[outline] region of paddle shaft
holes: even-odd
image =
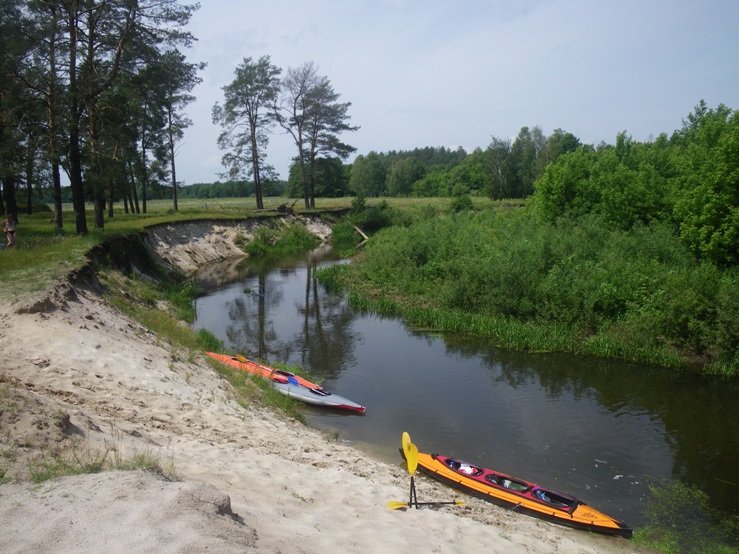
[[[460,506],[465,504],[460,500],[456,500],[452,501],[426,502],[415,502],[415,507],[422,506],[450,505],[455,505]],[[386,506],[392,510],[405,509],[409,507],[409,503],[405,502],[395,501],[389,501]]]
[[[410,488],[410,493],[409,506],[414,506],[418,507],[418,504],[416,490],[415,486],[414,477],[415,476],[411,475]]]

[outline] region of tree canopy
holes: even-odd
[[[734,266],[739,262],[739,114],[722,105],[710,110],[702,101],[670,138],[662,134],[654,142],[638,143],[622,131],[617,137],[616,144],[596,149],[581,147],[559,157],[555,163],[549,165],[536,185],[535,210],[546,221],[554,221],[561,217],[581,217],[592,213],[599,214],[609,224],[624,230],[659,221],[668,222],[675,226],[681,238],[697,256],[703,257],[721,265]]]
[[[29,1],[7,0],[0,7],[0,25],[3,47],[0,105],[0,145],[3,191],[6,201],[15,203],[17,183],[24,183],[29,195],[35,181],[48,178],[52,183],[56,226],[61,229],[61,170],[68,175],[78,234],[87,232],[86,201],[93,200],[95,228],[103,228],[106,203],[111,217],[113,201],[123,198],[126,208],[137,209],[136,185],[146,188],[148,182],[164,183],[169,176],[176,191],[174,151],[189,121],[181,112],[192,99],[188,93],[198,81],[197,72],[203,65],[186,63],[178,48],[188,46],[194,38],[184,29],[198,5],[186,5],[176,0],[109,0],[102,2],[93,0]]]

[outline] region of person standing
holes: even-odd
[[[17,225],[13,214],[9,214],[7,218],[3,221],[2,228],[6,236],[7,240],[7,248],[15,246],[16,240],[16,235]]]

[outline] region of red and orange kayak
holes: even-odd
[[[321,386],[311,382],[306,379],[291,372],[274,368],[252,361],[240,356],[238,357],[210,352],[205,352],[205,354],[222,363],[260,377],[270,380],[275,389],[285,395],[307,403],[319,406],[349,411],[362,414],[366,410],[364,406],[326,390]]]
[[[238,357],[222,354],[210,352],[205,352],[206,355],[223,363],[254,375],[266,378],[279,383],[287,383],[289,379],[297,381],[298,384],[309,388],[322,389],[320,385],[311,382],[306,379],[288,371],[277,369],[252,361],[240,356]]]
[[[633,530],[625,524],[598,511],[572,496],[547,489],[530,482],[460,460],[437,454],[418,453],[418,467],[426,474],[456,489],[482,499],[513,510],[569,527],[610,535],[631,538]]]

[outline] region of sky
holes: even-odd
[[[256,60],[265,55],[284,72],[313,61],[320,75],[328,78],[341,102],[351,102],[349,123],[361,128],[340,138],[357,149],[347,162],[362,154],[427,147],[486,149],[493,137],[514,139],[522,127],[539,126],[547,136],[559,127],[589,144],[613,143],[622,130],[639,142],[675,131],[703,98],[711,109],[721,104],[739,110],[739,0],[200,0],[201,7],[193,16],[187,29],[198,39],[186,53],[190,62],[207,62],[201,82],[192,92],[198,99],[185,109],[193,122],[180,145],[176,159],[178,179],[190,184],[223,180],[222,152],[216,144],[221,129],[211,121],[213,104],[223,102],[223,87],[233,81],[236,67],[249,57]],[[270,137],[266,159],[284,180],[297,149],[290,138],[277,128]]]

